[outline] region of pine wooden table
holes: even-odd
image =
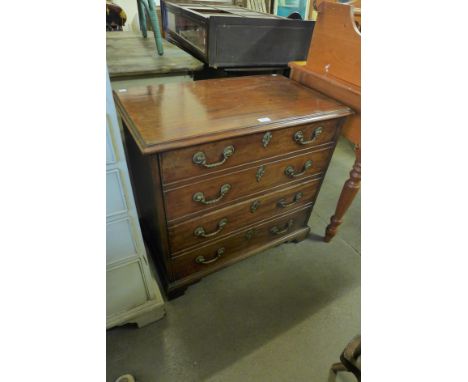
[[[126,79],[138,79],[155,77],[176,76],[190,76],[193,72],[203,70],[203,63],[181,49],[163,39],[164,55],[160,56],[156,53],[153,38],[143,38],[140,33],[134,32],[106,32],[106,52],[107,64],[111,81]]]

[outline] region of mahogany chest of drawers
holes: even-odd
[[[114,95],[124,129],[127,152],[143,235],[157,266],[169,298],[179,295],[191,284],[212,272],[273,246],[290,241],[297,242],[307,237],[310,229],[307,224],[344,120],[352,112],[348,108],[287,78],[279,76],[253,76],[169,84],[117,90]]]

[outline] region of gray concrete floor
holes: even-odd
[[[322,241],[324,231],[354,160],[353,148],[346,140],[340,140],[309,223],[311,230],[310,238],[298,244],[286,244],[261,253],[214,274],[189,287],[185,295],[166,304],[167,317],[142,329],[129,326],[111,329],[107,333],[107,381],[111,382],[121,374],[132,373],[138,382],[181,381],[241,382],[326,381],[331,364],[338,361],[340,353],[349,340],[360,332],[360,193],[356,198],[346,216],[337,236],[328,244]],[[354,380],[343,375],[337,381]]]

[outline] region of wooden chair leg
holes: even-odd
[[[343,217],[354,199],[360,188],[361,178],[361,148],[357,145],[355,148],[356,159],[353,167],[350,173],[350,178],[345,183],[340,196],[336,209],[335,214],[331,217],[330,222],[326,229],[325,242],[329,242],[336,235],[338,227],[342,222]]]

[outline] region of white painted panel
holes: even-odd
[[[127,212],[127,207],[124,196],[122,184],[119,172],[118,170],[114,170],[106,173],[106,216],[109,217],[118,214]]]
[[[111,327],[128,321],[129,317],[133,318],[148,301],[163,303],[163,299],[146,261],[146,255],[139,225],[122,143],[122,139],[112,94],[111,85],[107,74],[106,83],[106,169],[107,181],[107,225],[106,229],[107,257],[107,327]]]
[[[115,163],[115,150],[114,150],[112,141],[111,136],[109,123],[109,115],[107,115],[106,122],[106,164],[110,164]]]
[[[122,220],[110,222],[107,223],[106,238],[106,257],[107,263],[112,263],[130,257],[137,256],[137,249],[133,237],[133,233],[130,221],[128,218]]]
[[[106,306],[107,316],[121,312],[126,311],[145,303],[147,300],[147,296],[142,277],[140,267],[138,261],[118,268],[111,269],[107,271],[106,286],[107,303]]]

